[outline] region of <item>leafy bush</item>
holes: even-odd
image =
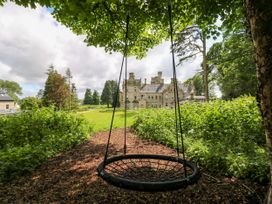
[[[23,98],[20,102],[20,109],[23,110],[35,110],[39,108],[40,106],[41,108],[41,100],[35,97],[25,97],[27,98]]]
[[[30,171],[39,165],[43,161],[59,152],[66,150],[79,143],[85,139],[90,131],[91,130],[87,122],[80,118],[78,118],[72,114],[60,111],[56,112],[51,108],[36,109],[38,110],[24,112],[14,115],[0,117],[0,165],[1,163],[0,172],[0,180],[9,180],[18,175],[20,175]]]
[[[42,145],[36,146],[27,145],[23,147],[18,147],[9,149],[5,151],[1,151],[0,154],[0,181],[7,181],[17,176],[25,174],[31,171],[40,164],[48,158],[54,155],[53,152],[49,152],[46,148],[46,147]]]
[[[181,106],[182,125],[183,129],[185,147],[187,156],[209,170],[223,174],[240,178],[248,178],[260,181],[265,181],[268,179],[269,167],[268,158],[264,149],[265,139],[261,117],[254,97],[244,97],[231,101],[224,101],[220,100],[207,103],[187,103]],[[161,109],[159,110],[144,110],[139,113],[133,127],[137,134],[141,137],[163,143],[171,147],[176,147],[175,125],[174,116],[174,111],[167,109]]]
[[[209,103],[194,103],[190,104],[188,103],[181,107],[185,133],[186,133],[195,138],[202,138],[208,141],[220,141],[224,140],[225,143],[230,143],[230,145],[238,145],[242,142],[249,141],[249,140],[260,145],[266,144],[265,143],[264,131],[262,125],[262,120],[258,109],[256,100],[252,97],[243,97],[245,98],[240,98],[233,101],[227,101],[219,100]]]

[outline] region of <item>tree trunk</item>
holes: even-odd
[[[252,37],[255,50],[255,56],[257,67],[258,93],[257,93],[260,110],[263,118],[263,122],[265,130],[266,138],[266,142],[269,156],[270,166],[270,185],[268,194],[267,199],[267,203],[272,204],[272,187],[271,183],[272,179],[272,29],[271,25],[272,19],[272,11],[271,0],[245,0],[248,20],[249,20]]]
[[[202,64],[203,72],[204,88],[205,97],[207,102],[209,101],[209,94],[208,77],[208,73],[207,60],[206,43],[206,37],[204,33],[203,35],[203,41],[202,39],[203,45],[203,54],[202,52],[203,58]]]

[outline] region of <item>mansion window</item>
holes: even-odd
[[[135,95],[134,97],[135,101],[137,98]]]
[[[141,99],[143,99],[143,95],[141,95]]]
[[[9,109],[9,104],[6,104],[6,109]]]

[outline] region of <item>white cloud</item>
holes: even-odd
[[[118,78],[122,56],[118,53],[111,54],[106,53],[102,48],[88,47],[83,42],[83,36],[77,36],[68,29],[56,22],[50,14],[47,9],[39,7],[35,10],[18,6],[12,3],[7,3],[0,8],[0,78],[2,79],[18,81],[23,87],[24,96],[35,95],[39,89],[43,87],[46,76],[46,70],[50,64],[54,64],[57,69],[60,73],[64,74],[67,67],[71,69],[73,77],[75,83],[81,98],[86,88],[95,89],[101,91],[106,80]],[[136,77],[150,79],[150,77],[156,75],[158,71],[162,71],[168,82],[172,74],[171,56],[168,41],[150,51],[145,59],[139,60],[133,57],[128,58],[128,72],[135,72]],[[184,80],[194,74],[199,67],[200,59],[196,59],[193,63],[187,63],[177,68],[179,79]]]

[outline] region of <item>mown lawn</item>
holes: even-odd
[[[93,128],[93,131],[96,132],[100,131],[107,130],[109,129],[113,110],[112,108],[101,108],[97,109],[93,109],[83,112],[78,112],[77,114],[81,115],[81,116],[89,121]],[[123,110],[116,110],[113,127],[115,128],[124,127],[124,114]],[[131,126],[133,123],[135,119],[135,115],[136,115],[138,111],[136,110],[128,110],[127,113],[127,126]]]

